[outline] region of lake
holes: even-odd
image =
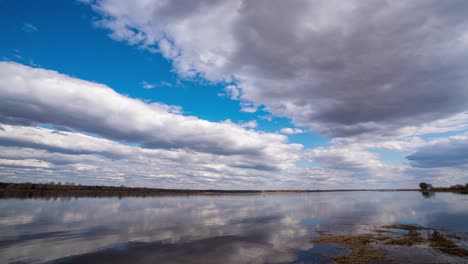
[[[62,263],[172,263],[177,262],[208,263],[325,263],[330,261],[325,255],[341,250],[328,245],[314,245],[309,241],[323,231],[339,234],[352,234],[364,232],[371,227],[397,223],[421,225],[443,229],[466,237],[468,233],[468,196],[450,193],[436,193],[427,197],[418,192],[373,192],[344,192],[292,193],[261,195],[163,196],[156,197],[92,198],[20,199],[0,199],[0,263],[41,263],[45,262]]]

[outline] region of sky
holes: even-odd
[[[388,188],[415,188],[419,182],[425,181],[439,187],[468,182],[468,17],[468,2],[464,0],[367,1],[301,0],[290,2],[275,0],[121,1],[117,0],[45,1],[1,0],[0,5],[0,29],[3,36],[0,42],[0,181],[17,182],[72,182],[82,184],[202,189],[307,189]]]

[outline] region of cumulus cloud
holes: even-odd
[[[284,128],[280,130],[281,133],[290,135],[294,134],[298,134],[303,133],[303,130],[302,129],[294,128]]]
[[[257,107],[249,103],[241,102],[241,112],[250,113],[254,113],[258,111]]]
[[[40,30],[34,25],[30,23],[24,23],[22,29],[25,32],[35,32]]]
[[[168,105],[163,103],[157,102],[153,102],[155,103],[150,103],[150,105],[156,107],[156,108],[161,109],[173,114],[179,114],[179,115],[183,114],[183,108],[180,106],[172,105]]]
[[[240,91],[238,87],[234,85],[229,85],[225,87],[224,90],[229,98],[235,100],[239,99],[240,95]]]
[[[111,38],[163,56],[172,62],[174,70],[182,78],[203,79],[223,83],[225,96],[238,101],[242,112],[255,113],[259,109],[270,113],[263,118],[271,121],[272,116],[290,117],[294,124],[308,131],[312,129],[332,138],[327,146],[304,151],[301,145],[289,144],[285,135],[255,131],[256,121],[236,124],[230,121],[211,122],[192,116],[185,116],[181,107],[157,103],[148,103],[121,95],[104,85],[74,78],[52,71],[9,62],[0,62],[0,167],[0,175],[6,179],[28,178],[32,171],[38,177],[80,177],[90,182],[112,180],[144,185],[156,180],[165,186],[243,186],[264,186],[290,188],[316,187],[325,182],[328,187],[391,186],[417,183],[421,177],[447,183],[453,180],[466,179],[466,135],[434,140],[425,139],[424,135],[465,131],[468,127],[468,19],[468,3],[462,0],[446,1],[429,0],[401,1],[353,1],[298,0],[293,5],[280,1],[207,0],[195,1],[137,1],[98,0],[86,2],[101,16],[93,22],[108,30]],[[398,152],[407,156],[408,162],[388,165],[373,149]],[[283,128],[280,132],[286,135],[304,132],[297,128]],[[143,87],[152,88],[166,84],[142,82]],[[41,128],[44,124],[57,130]]]
[[[391,186],[395,186],[388,183],[398,177],[403,179],[401,171],[381,162],[376,154],[357,149],[346,150],[335,148],[319,148],[302,153],[272,151],[263,156],[233,155],[228,156],[197,152],[180,149],[150,149],[128,145],[106,139],[69,131],[56,131],[48,128],[7,125],[3,124],[0,133],[0,174],[6,180],[18,180],[29,181],[33,170],[36,181],[72,181],[91,184],[121,184],[137,186],[156,186],[170,188],[233,188],[290,188],[294,189],[313,188],[335,188],[367,186],[372,187]],[[307,168],[296,166],[302,160],[319,163],[319,167]],[[415,179],[405,179],[410,182]]]
[[[171,87],[172,85],[171,83],[164,81],[162,81],[158,83],[153,83],[145,81],[143,81],[139,84],[145,89],[153,89],[159,87]]]
[[[9,125],[2,124],[0,131],[0,175],[4,180],[17,181],[70,181],[89,184],[123,184],[131,186],[153,186],[171,188],[205,188],[250,189],[266,188],[279,189],[330,188],[361,188],[404,187],[415,186],[422,180],[451,184],[462,182],[466,175],[466,170],[454,170],[454,168],[430,168],[410,167],[404,164],[385,164],[378,155],[355,145],[322,147],[302,152],[279,152],[273,151],[261,156],[239,155],[231,155],[227,156],[181,149],[149,149],[121,143],[107,139],[70,131],[58,131],[46,128]],[[302,161],[310,162],[312,166],[302,167],[296,165]],[[435,144],[439,139],[425,144]]]
[[[251,157],[253,156],[226,156],[182,150],[148,149],[136,146],[131,146],[112,141],[107,139],[95,137],[76,132],[57,132],[53,130],[45,128],[3,125],[3,130],[0,130],[0,146],[6,147],[27,148],[32,148],[49,152],[71,155],[97,155],[111,160],[126,159],[130,159],[141,157],[146,159],[169,160],[180,162],[195,163],[198,165],[220,165],[225,164],[227,168],[231,164],[235,167],[247,167],[254,168],[263,166],[279,169],[286,168],[296,161],[298,157],[297,153],[292,152],[281,155],[272,152],[265,156]],[[16,156],[23,158],[25,157],[16,153],[8,155],[4,154],[0,156],[5,158],[12,159]],[[28,158],[39,158],[35,156],[28,156]]]
[[[468,134],[463,134],[465,135],[456,136],[445,139],[436,140],[435,142],[427,144],[419,148],[413,153],[407,156],[407,158],[410,162],[411,166],[422,168],[437,168],[444,167],[468,169]]]
[[[411,1],[296,1],[293,5],[280,1],[225,1],[221,0],[187,1],[134,1],[98,0],[92,7],[103,16],[97,24],[111,30],[111,38],[148,49],[158,48],[165,57],[172,60],[176,72],[185,77],[201,76],[212,81],[235,81],[241,90],[240,100],[264,106],[275,115],[291,117],[296,124],[316,129],[330,137],[350,137],[365,134],[390,133],[404,127],[419,126],[427,123],[449,118],[466,111],[468,102],[467,76],[468,38],[468,2],[460,0],[450,1],[425,0]]]
[[[245,128],[249,128],[253,129],[257,127],[258,125],[257,121],[256,120],[252,120],[248,122],[242,122],[240,125]]]
[[[49,164],[46,162],[38,160],[30,159],[16,160],[0,159],[0,167],[21,167],[40,168],[49,168]]]
[[[143,88],[148,89],[152,89],[156,88],[156,84],[150,83],[146,81],[143,81],[140,83]]]
[[[120,95],[107,86],[74,78],[52,71],[9,62],[0,62],[0,147],[0,174],[4,180],[21,181],[30,181],[31,174],[35,175],[34,181],[72,181],[90,184],[124,184],[136,186],[155,186],[171,188],[252,188],[256,186],[280,188],[298,181],[302,174],[295,165],[301,158],[302,145],[288,144],[285,135],[258,132],[253,129],[258,125],[255,120],[239,124],[228,121],[216,123],[181,114],[182,110],[178,107],[159,103],[147,103]],[[284,177],[285,172],[292,173]]]
[[[0,130],[0,146],[13,147],[32,148],[45,150],[49,152],[54,152],[68,154],[73,154],[77,155],[82,154],[97,154],[112,158],[121,158],[135,153],[131,151],[132,148],[106,139],[93,137],[79,133],[65,132],[58,132],[54,130],[42,128],[5,125],[3,125],[3,130]]]
[[[147,148],[186,149],[224,155],[265,155],[270,152],[288,152],[298,150],[302,146],[295,144],[287,144],[287,138],[279,134],[261,133],[245,129],[238,125],[231,123],[214,123],[191,116],[186,116],[174,113],[165,105],[157,104],[148,104],[136,99],[132,99],[119,94],[107,86],[74,78],[49,70],[31,67],[10,62],[0,62],[0,78],[2,82],[0,86],[0,122],[14,124],[30,125],[43,123],[73,128],[77,130],[95,134],[111,139],[137,144]]]
[[[330,169],[350,172],[357,171],[370,170],[382,168],[384,167],[384,163],[380,161],[380,160],[377,154],[365,151],[359,149],[355,149],[347,148],[349,149],[339,148],[326,148],[320,147],[309,151],[306,155],[311,161],[318,162],[321,167]]]
[[[162,186],[176,188],[181,185],[194,188],[251,188],[252,184],[268,185],[272,181],[279,183],[290,179],[282,177],[281,172],[294,168],[296,162],[299,158],[298,153],[282,153],[278,155],[273,152],[265,156],[251,156],[235,155],[227,156],[176,149],[172,150],[164,149],[149,149],[127,145],[101,138],[91,136],[76,132],[59,132],[46,128],[3,125],[0,134],[0,173],[6,179],[29,181],[31,176],[31,169],[34,169],[35,180],[49,180],[72,181],[96,184],[105,184],[108,180],[113,184],[125,183],[129,185],[144,186]]]

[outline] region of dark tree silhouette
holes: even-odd
[[[424,182],[421,182],[419,185],[419,186],[421,189],[422,190],[428,190],[431,186],[431,185]]]

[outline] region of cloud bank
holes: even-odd
[[[158,51],[173,62],[174,68],[181,76],[190,77],[200,76],[212,81],[236,81],[237,87],[229,96],[264,106],[275,115],[291,117],[297,125],[313,128],[330,137],[346,137],[389,134],[396,130],[449,118],[466,111],[468,106],[468,21],[466,17],[468,2],[460,0],[451,1],[421,0],[409,2],[403,1],[295,1],[294,5],[279,1],[225,1],[221,0],[189,1],[134,1],[130,3],[112,0],[97,0],[92,7],[103,16],[96,24],[110,30],[110,38],[153,51]]]
[[[49,124],[68,127],[81,131],[91,133],[115,140],[136,144],[147,148],[184,149],[224,155],[266,155],[270,152],[299,150],[301,146],[297,144],[287,144],[287,138],[282,135],[250,131],[230,122],[214,123],[191,116],[185,116],[173,113],[159,103],[149,104],[119,94],[107,86],[70,77],[53,71],[31,67],[10,62],[0,62],[0,122],[14,124]]]
[[[57,179],[90,183],[193,188],[312,188],[413,187],[420,181],[436,181],[440,185],[449,185],[467,181],[466,133],[468,125],[468,2],[462,0],[444,1],[429,0],[401,1],[352,1],[298,0],[292,5],[283,1],[204,0],[198,1],[137,1],[98,0],[86,2],[97,16],[92,22],[108,33],[110,37],[169,60],[179,77],[191,80],[216,83],[225,88],[217,94],[239,102],[241,112],[250,113],[246,122],[213,122],[184,114],[182,107],[156,102],[149,103],[117,93],[111,87],[69,76],[55,71],[9,62],[0,62],[0,178],[14,181],[29,180],[33,174],[36,180]],[[319,147],[304,150],[302,145],[288,142],[288,135],[305,133],[290,139],[303,138],[310,131],[331,139]],[[172,85],[164,82],[152,83],[141,79],[140,86],[147,89]],[[279,133],[259,132],[264,125],[262,119],[269,120],[270,129]],[[279,125],[273,117],[287,117],[293,124]],[[267,113],[254,117],[259,110]]]
[[[428,144],[418,149],[413,153],[406,158],[411,161],[411,165],[415,167],[426,168],[438,168],[443,167],[468,169],[468,134],[463,134],[465,135],[451,137],[446,139],[439,140],[431,144]]]
[[[195,188],[203,187],[234,188],[251,188],[256,185],[265,186],[274,182],[278,184],[287,179],[281,174],[294,168],[303,146],[299,144],[289,144],[284,135],[254,131],[257,122],[251,121],[238,125],[229,121],[216,123],[180,114],[180,108],[159,103],[147,103],[121,95],[105,85],[82,80],[44,69],[31,67],[11,62],[0,62],[0,142],[1,153],[0,160],[0,176],[5,179],[16,179],[31,180],[31,174],[35,174],[36,180],[56,179],[103,184],[115,184],[121,182],[134,185],[156,186],[154,180],[159,179],[158,186],[175,187],[185,186]]]

